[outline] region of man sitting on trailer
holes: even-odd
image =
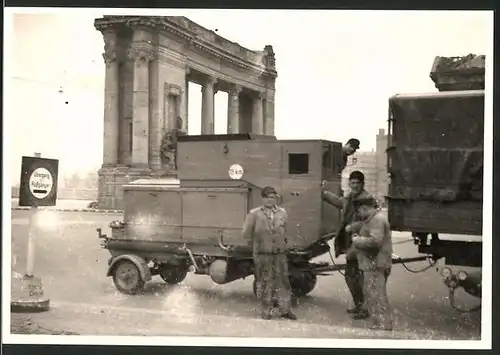
[[[370,318],[370,328],[375,329],[392,330],[393,326],[392,319],[387,292],[387,280],[391,271],[393,246],[390,225],[386,217],[379,208],[375,207],[371,199],[361,199],[356,202],[358,213],[362,221],[358,234],[353,234],[352,239],[353,245],[357,252],[357,257],[360,269],[363,273],[365,306],[367,307]]]
[[[261,316],[265,319],[271,319],[273,310],[275,309],[274,303],[276,299],[281,317],[293,320],[298,318],[291,312],[291,288],[288,276],[287,241],[285,234],[287,215],[287,211],[277,205],[277,191],[272,187],[265,187],[261,193],[263,204],[259,207],[252,209],[247,216],[242,229],[243,237],[247,239],[253,248],[254,271],[257,290],[257,296],[261,305]]]
[[[346,267],[344,276],[354,302],[354,307],[348,309],[347,312],[353,314],[355,319],[363,319],[369,317],[368,312],[363,306],[364,302],[363,289],[363,274],[359,268],[355,250],[352,247],[351,234],[358,231],[361,224],[357,215],[354,202],[360,199],[371,199],[376,206],[376,199],[364,189],[364,182],[365,178],[363,173],[359,171],[353,171],[349,177],[349,185],[350,191],[348,197],[342,197],[331,192],[327,191],[326,183],[322,183],[323,189],[323,200],[332,205],[341,209],[341,214],[340,223],[336,233],[334,243],[335,257],[337,258],[342,254],[346,254]]]

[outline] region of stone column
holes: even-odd
[[[149,102],[150,106],[149,108],[150,112],[149,117],[150,118],[149,125],[149,146],[150,166],[152,170],[157,171],[161,169],[161,165],[160,148],[162,139],[160,123],[161,121],[161,113],[160,106],[164,102],[160,96],[159,73],[159,62],[156,57],[152,62],[149,74],[149,78],[151,85],[151,91],[149,94],[150,99]]]
[[[117,36],[115,31],[104,31],[103,35],[105,43],[105,53],[103,53],[103,57],[106,64],[105,81],[104,123],[103,154],[103,167],[115,166],[118,162],[119,132],[119,64],[117,58]]]
[[[257,92],[254,98],[253,97],[252,116],[252,133],[259,134],[264,134],[263,108],[263,95],[261,92]]]
[[[242,89],[239,85],[232,85],[228,94],[228,114],[227,133],[232,134],[239,133],[240,129],[239,124],[240,119],[239,110],[239,94]]]
[[[183,117],[183,130],[186,134],[190,131],[188,131],[189,121],[189,79],[188,75],[189,75],[191,71],[190,68],[186,68],[185,77],[185,87],[183,95],[184,101],[184,113],[182,117]]]
[[[149,62],[154,59],[153,53],[143,48],[138,48],[133,46],[129,51],[129,56],[134,62],[133,89],[133,122],[132,167],[137,168],[148,168],[149,166],[149,102]]]
[[[214,98],[215,90],[214,86],[218,80],[212,77],[208,77],[205,83],[202,88],[202,101],[201,134],[203,135],[210,134],[214,134]]]
[[[275,98],[274,91],[268,91],[266,94],[265,100],[264,113],[265,117],[264,122],[264,134],[269,135],[274,135],[275,117],[274,118]]]

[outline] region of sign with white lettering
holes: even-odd
[[[36,157],[22,157],[21,179],[19,201],[19,206],[53,206],[56,204],[57,194],[58,160]]]
[[[242,166],[238,164],[234,164],[229,167],[229,175],[231,179],[235,180],[239,180],[243,177],[244,171]]]

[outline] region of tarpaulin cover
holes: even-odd
[[[388,152],[391,177],[390,197],[415,200],[446,201],[469,200],[482,200],[483,159],[484,101],[484,93],[480,91],[438,93],[426,95],[398,96],[391,98],[390,103],[392,123],[392,137]]]

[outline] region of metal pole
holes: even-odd
[[[29,226],[28,242],[27,253],[27,257],[26,276],[32,277],[33,275],[34,264],[35,252],[36,226],[36,219],[38,208],[36,207],[31,207],[30,211]]]
[[[32,206],[30,210],[29,225],[28,243],[27,250],[27,260],[26,271],[25,275],[29,277],[33,276],[34,263],[35,253],[35,244],[36,234],[37,218],[38,206]],[[39,158],[41,157],[41,153],[34,152],[34,156]]]

